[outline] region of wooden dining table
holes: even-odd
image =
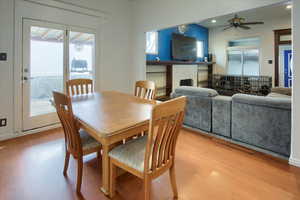
[[[151,111],[155,103],[155,101],[144,100],[129,94],[113,91],[107,91],[105,92],[88,94],[84,95],[79,95],[72,97],[73,112],[79,123],[80,127],[90,134],[95,139],[102,144],[103,151],[102,154],[102,185],[101,189],[107,196],[109,193],[109,158],[108,154],[111,149],[125,139],[133,136],[147,130],[148,129]]]

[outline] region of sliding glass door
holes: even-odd
[[[95,48],[95,34],[87,32],[75,32],[68,27],[61,25],[29,20],[23,20],[23,81],[22,85],[23,91],[23,129],[24,131],[51,125],[59,122],[54,106],[53,107],[52,91],[65,92],[65,81],[69,79],[80,78],[86,78],[93,79],[95,66],[94,62]]]

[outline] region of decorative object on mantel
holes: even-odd
[[[184,25],[179,25],[178,28],[179,33],[183,34],[187,32],[189,28],[190,27],[186,24],[182,24]]]

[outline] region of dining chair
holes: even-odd
[[[152,109],[148,135],[143,136],[116,147],[109,152],[110,160],[110,197],[113,198],[115,194],[116,171],[117,167],[129,172],[143,180],[144,186],[144,199],[149,200],[150,198],[151,181],[169,170],[170,180],[175,200],[178,196],[175,174],[175,149],[178,136],[180,130],[183,122],[185,106],[186,104],[186,97],[179,97],[175,99],[155,105],[153,109]]]
[[[135,88],[134,95],[137,97],[144,99],[150,100],[154,100],[156,95],[156,87],[154,82],[152,81],[143,80],[141,81],[137,81],[135,84]],[[144,132],[141,133],[136,135],[131,138],[127,138],[123,141],[126,142],[132,139],[136,139],[137,137],[145,135],[144,134]]]
[[[73,114],[71,101],[70,97],[58,92],[53,92],[54,101],[56,109],[64,131],[65,141],[65,148],[66,152],[65,157],[65,161],[63,173],[66,177],[69,163],[70,155],[71,153],[75,159],[77,159],[78,166],[77,167],[77,185],[76,187],[77,193],[80,193],[82,181],[83,160],[83,156],[89,154],[97,152],[97,158],[101,159],[101,144],[99,143],[86,132],[83,130],[79,129]]]
[[[152,81],[137,81],[135,85],[135,96],[145,99],[149,100],[153,100],[155,99],[156,91],[155,83]]]
[[[89,79],[71,79],[73,80],[69,80],[66,82],[67,94],[67,95],[71,96],[83,94],[93,93],[93,80]]]

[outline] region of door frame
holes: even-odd
[[[101,45],[103,38],[103,34],[102,25],[107,22],[108,14],[103,13],[99,16],[89,13],[90,9],[82,9],[79,7],[74,6],[72,10],[63,8],[59,6],[55,7],[40,4],[33,1],[14,0],[14,48],[13,63],[14,71],[13,69],[14,84],[13,99],[14,103],[13,112],[13,131],[14,137],[33,133],[58,127],[61,125],[58,124],[28,131],[22,131],[22,69],[23,65],[22,60],[23,27],[22,23],[23,19],[29,19],[46,22],[81,28],[88,30],[93,30],[96,34],[97,41],[96,39],[95,49],[96,53],[95,58],[95,81],[98,81],[95,85],[95,91],[99,91],[101,89],[100,80],[100,73],[103,63],[101,61],[102,54],[101,53]],[[57,13],[54,16],[53,13]]]
[[[28,75],[25,73],[30,73],[30,52],[30,27],[35,26],[45,28],[55,29],[63,31],[63,91],[66,92],[66,81],[69,80],[70,76],[69,50],[70,46],[70,32],[80,32],[84,33],[93,34],[95,39],[94,43],[93,56],[93,67],[92,71],[93,75],[93,80],[97,80],[95,75],[96,71],[95,60],[96,36],[96,32],[90,29],[64,25],[55,23],[45,22],[44,21],[28,19],[24,18],[22,22],[23,24],[23,48],[22,55],[23,59],[22,74],[23,79],[22,82],[22,131],[28,131],[33,129],[42,128],[48,126],[54,125],[60,123],[58,118],[55,112],[51,113],[42,114],[37,116],[30,116],[30,85],[27,84],[30,83],[30,80],[25,81],[24,78]],[[26,68],[28,72],[24,72]],[[97,83],[94,81],[95,85]]]
[[[59,120],[56,113],[48,113],[30,117],[30,85],[29,87],[30,80],[24,80],[24,77],[29,77],[26,73],[30,73],[30,60],[31,54],[30,47],[30,27],[35,26],[46,28],[61,30],[63,33],[63,88],[65,88],[65,82],[67,79],[67,74],[66,67],[67,57],[65,56],[67,52],[67,43],[66,26],[59,24],[52,23],[34,20],[24,18],[22,22],[23,24],[23,38],[22,55],[23,59],[22,64],[23,62],[22,71],[22,131],[26,131],[51,125],[59,124]],[[51,123],[45,125],[45,121],[51,121]],[[24,72],[26,68],[29,72]]]
[[[274,30],[274,68],[275,82],[274,80],[275,87],[278,87],[279,85],[279,46],[282,45],[292,45],[292,41],[291,40],[283,41],[280,40],[280,37],[286,35],[290,35],[292,34],[292,30],[290,29],[277,29],[279,30]]]

